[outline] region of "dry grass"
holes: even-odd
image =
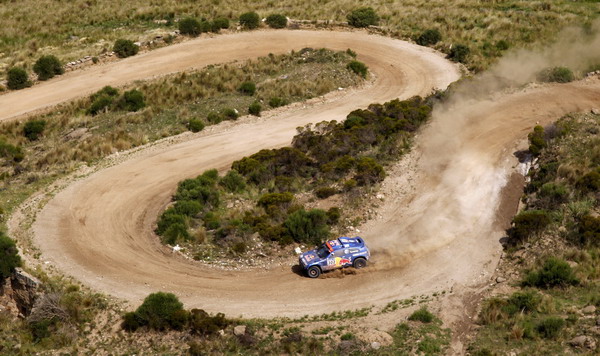
[[[392,35],[407,39],[417,37],[424,29],[435,28],[442,32],[443,40],[437,47],[445,48],[453,43],[463,43],[472,48],[471,67],[476,69],[488,66],[502,52],[494,46],[501,40],[507,41],[511,46],[519,46],[540,40],[548,40],[565,25],[586,25],[600,13],[600,4],[596,0],[578,1],[554,0],[536,1],[514,0],[463,0],[455,1],[433,0],[408,0],[400,2],[391,0],[365,0],[360,2],[348,0],[323,1],[319,0],[254,0],[217,0],[198,2],[187,2],[172,0],[158,0],[154,1],[78,0],[64,2],[49,0],[23,0],[18,2],[0,1],[0,17],[3,21],[0,31],[0,73],[8,66],[22,64],[29,68],[36,59],[43,54],[54,54],[67,61],[80,58],[86,55],[94,56],[111,47],[116,38],[127,38],[137,40],[151,39],[157,31],[169,31],[176,28],[175,20],[187,16],[205,17],[211,19],[218,16],[225,16],[236,22],[239,15],[246,11],[255,10],[263,17],[271,13],[281,13],[296,19],[345,21],[347,13],[357,6],[373,6],[382,18],[381,25],[389,29]]]

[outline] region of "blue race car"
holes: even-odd
[[[352,266],[357,269],[366,267],[367,261],[370,257],[370,253],[362,238],[358,237],[351,238],[347,237],[340,237],[340,238],[328,241],[323,244],[317,249],[306,252],[300,255],[299,259],[299,263],[306,272],[309,277],[314,278],[319,277],[321,273],[330,270]]]

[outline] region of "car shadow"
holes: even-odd
[[[291,268],[291,271],[297,275],[300,276],[305,277],[304,270],[298,263],[297,265],[293,265]]]

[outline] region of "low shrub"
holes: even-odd
[[[181,200],[177,201],[173,208],[176,214],[178,214],[193,217],[197,215],[201,211],[203,207],[201,203],[195,200]]]
[[[0,281],[1,281],[10,276],[15,269],[16,268],[21,266],[21,260],[15,242],[3,233],[0,230]]]
[[[538,75],[538,80],[542,82],[550,82],[565,83],[573,81],[575,78],[573,72],[569,68],[563,67],[554,67],[552,68],[548,68],[542,71]]]
[[[557,337],[565,325],[565,320],[561,318],[557,317],[549,317],[540,321],[536,326],[536,330],[541,337],[548,339],[553,339]]]
[[[245,95],[252,96],[255,94],[256,90],[256,85],[254,82],[246,81],[242,82],[238,88],[239,92]]]
[[[350,62],[349,62],[347,66],[347,68],[356,74],[364,78],[366,78],[368,73],[368,67],[363,63],[359,61],[354,60]]]
[[[122,327],[126,326],[134,331],[138,326],[146,326],[151,329],[162,331],[171,329],[180,330],[185,326],[188,318],[188,313],[183,309],[183,305],[173,293],[156,292],[147,296],[141,306],[137,308],[133,315],[130,313],[126,314]]]
[[[525,210],[513,218],[513,226],[508,231],[508,235],[511,239],[513,243],[519,243],[527,240],[531,236],[539,233],[545,229],[551,222],[550,217],[548,212],[544,210]]]
[[[197,36],[201,34],[202,32],[201,24],[200,23],[197,19],[188,17],[183,19],[179,21],[178,28],[180,33],[184,35]]]
[[[327,212],[328,221],[326,222],[330,225],[333,225],[338,223],[341,216],[341,212],[340,208],[336,207],[331,207]]]
[[[214,19],[211,25],[211,31],[214,32],[219,32],[219,30],[223,29],[227,29],[230,27],[230,23],[228,18],[220,17],[215,19]]]
[[[537,124],[534,128],[533,132],[528,134],[528,139],[530,144],[529,147],[529,152],[534,156],[540,156],[541,150],[547,147],[547,143],[545,139],[544,128]]]
[[[124,92],[122,97],[120,98],[117,106],[121,109],[127,111],[134,112],[139,110],[145,107],[146,105],[143,93],[138,90],[135,89]]]
[[[202,120],[195,118],[193,118],[189,120],[188,125],[189,130],[193,132],[198,132],[203,130],[205,126]]]
[[[464,45],[460,44],[456,44],[454,45],[453,45],[447,57],[451,60],[455,62],[465,63],[469,54],[470,54],[470,48]]]
[[[551,257],[546,260],[541,268],[537,270],[529,271],[526,275],[522,283],[525,286],[531,286],[541,288],[564,287],[578,284],[578,281],[570,265],[565,261],[555,257]]]
[[[225,109],[224,109],[222,113],[222,117],[227,120],[236,120],[239,116],[239,114],[237,110],[229,108]]]
[[[596,217],[589,215],[584,215],[580,220],[578,224],[578,229],[579,243],[584,246],[600,246],[600,217]]]
[[[139,50],[139,46],[136,45],[133,41],[124,39],[117,39],[114,44],[113,49],[117,56],[121,58],[125,58],[137,54]]]
[[[260,19],[258,14],[255,12],[248,12],[241,15],[240,16],[239,21],[241,26],[246,29],[253,29],[258,28]]]
[[[257,116],[261,116],[262,107],[260,103],[256,101],[250,105],[248,109],[248,113],[251,115]]]
[[[323,187],[316,189],[314,192],[315,196],[316,196],[320,199],[324,199],[329,197],[337,193],[337,189],[336,189],[332,187]]]
[[[268,16],[267,17],[265,21],[268,26],[272,28],[277,29],[285,28],[287,25],[287,17],[283,15],[279,14],[272,14]]]
[[[369,7],[363,7],[354,10],[350,12],[347,16],[348,23],[350,26],[360,28],[365,27],[374,26],[379,24],[379,17],[376,13],[373,8]]]
[[[600,191],[600,168],[587,173],[577,180],[576,186],[581,192],[585,193],[596,192]]]
[[[162,234],[162,238],[163,242],[170,245],[174,245],[178,243],[178,242],[190,240],[191,238],[186,225],[181,223],[175,223],[170,225],[166,229]]]
[[[199,309],[192,309],[190,314],[189,323],[189,328],[192,333],[197,335],[204,336],[208,336],[213,335],[226,328],[230,323],[225,317],[225,315],[221,313],[216,314],[215,316],[211,316],[203,310]]]
[[[25,69],[21,67],[11,67],[7,72],[7,87],[12,90],[17,90],[26,88],[31,86],[32,84],[27,73]]]
[[[232,169],[232,170],[228,171],[223,178],[220,179],[219,184],[224,187],[228,191],[234,193],[244,191],[246,188],[246,183],[244,177],[237,172],[238,171]]]
[[[171,225],[176,224],[181,224],[185,225],[187,222],[185,216],[181,214],[177,214],[174,208],[169,208],[162,214],[157,223],[157,227],[156,232],[158,235],[162,235]]]
[[[408,320],[415,321],[419,321],[425,323],[429,323],[433,321],[434,317],[432,313],[428,311],[426,307],[423,307],[413,312],[408,318]]]
[[[269,106],[272,106],[270,107],[275,108],[287,105],[287,101],[285,99],[278,97],[271,97],[269,101]]]
[[[508,298],[507,303],[504,307],[503,310],[507,312],[511,316],[517,313],[530,313],[536,311],[536,310],[541,302],[541,298],[540,294],[533,290],[531,291],[519,291],[514,293]]]
[[[434,44],[438,43],[441,39],[441,35],[438,29],[428,29],[424,31],[424,32],[420,34],[416,40],[417,44],[424,46],[434,45]]]
[[[569,191],[566,185],[559,183],[555,183],[550,182],[541,186],[538,195],[541,201],[536,204],[545,204],[549,208],[554,207],[559,204],[566,202],[569,195]]]
[[[356,167],[357,172],[354,178],[359,185],[370,185],[382,181],[385,177],[385,171],[383,167],[379,164],[372,158],[368,157],[361,157],[358,161]]]
[[[217,124],[223,121],[224,119],[224,118],[221,114],[213,112],[212,112],[207,115],[207,121],[213,124]]]
[[[318,209],[312,209],[307,211],[302,208],[294,212],[287,217],[283,225],[286,229],[288,234],[295,242],[306,243],[317,245],[329,237],[329,227],[327,224],[328,218],[325,211]]]
[[[10,144],[6,142],[0,138],[0,158],[4,158],[10,160],[14,162],[21,162],[24,158],[24,154],[21,147]]]
[[[45,120],[29,120],[24,126],[23,131],[23,135],[30,141],[34,141],[38,139],[42,135],[47,123]]]
[[[114,98],[106,95],[101,95],[103,96],[98,96],[92,103],[88,109],[87,113],[93,116],[106,111],[111,107],[114,102]]]
[[[64,73],[64,70],[61,63],[58,58],[52,55],[46,55],[39,58],[34,65],[33,70],[38,76],[38,80],[44,81],[53,77],[56,75],[60,75]]]

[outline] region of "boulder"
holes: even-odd
[[[496,282],[499,283],[501,283],[506,282],[506,278],[502,277],[503,276],[499,276],[496,278]]]
[[[246,333],[246,325],[239,325],[234,327],[234,335],[238,336],[243,335]]]
[[[370,345],[372,349],[377,350],[381,347],[381,343],[377,342],[372,342]]]
[[[568,343],[574,347],[581,348],[586,348],[591,350],[595,350],[596,348],[596,341],[591,337],[583,335],[582,335],[575,337],[569,341],[570,342]]]
[[[597,308],[593,305],[588,305],[590,306],[587,306],[581,311],[585,314],[593,314],[595,313]]]

